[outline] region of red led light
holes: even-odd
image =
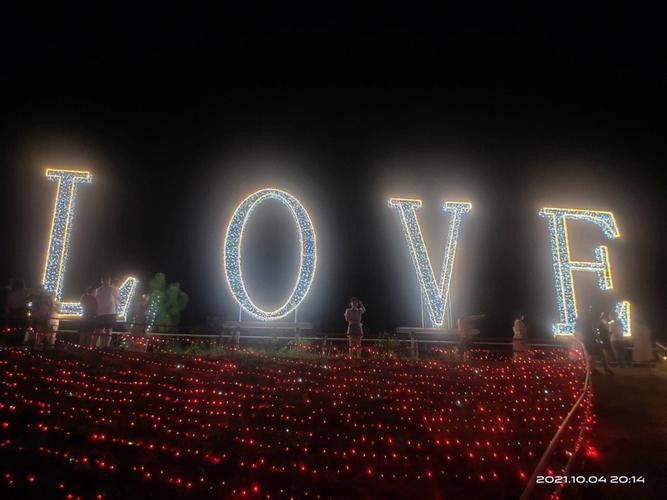
[[[502,487],[505,493],[518,495],[564,416],[578,397],[585,371],[582,358],[569,359],[567,351],[540,352],[519,361],[487,352],[473,351],[473,361],[465,364],[436,359],[416,361],[383,356],[369,348],[362,365],[340,357],[321,360],[274,358],[234,350],[222,358],[82,349],[62,345],[55,351],[0,349],[0,459],[0,490],[18,496],[22,476],[45,493],[87,498],[117,496],[110,488],[130,491],[151,488],[155,495],[169,496],[190,491],[197,496],[230,497],[237,496],[288,497],[349,496],[351,490],[373,496],[444,496],[468,487],[475,496],[491,495]],[[591,406],[588,394],[548,466],[557,475],[578,445],[579,428],[593,424],[584,420],[584,409]],[[595,459],[597,451],[588,445],[586,455]]]

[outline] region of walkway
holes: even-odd
[[[621,369],[613,368],[616,376],[593,375],[594,402],[597,418],[592,434],[593,449],[588,451],[584,465],[573,471],[573,475],[596,476],[606,476],[607,484],[583,485],[565,492],[562,498],[630,498],[634,500],[664,498],[667,493],[667,371],[654,369],[648,377],[646,369],[632,368]],[[644,484],[610,484],[611,475],[626,476],[643,476]]]

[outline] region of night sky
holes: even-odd
[[[602,308],[621,298],[633,301],[637,315],[660,337],[665,330],[666,289],[660,264],[665,257],[665,187],[661,173],[666,163],[666,74],[663,18],[652,11],[560,10],[527,11],[361,10],[357,7],[245,9],[214,12],[203,9],[105,10],[76,9],[3,13],[0,32],[2,100],[0,134],[2,253],[0,279],[22,276],[34,286],[41,275],[55,188],[44,176],[45,165],[91,169],[95,183],[81,187],[64,296],[75,299],[102,274],[137,274],[144,283],[158,270],[180,283],[191,299],[183,323],[203,326],[211,316],[234,320],[238,312],[224,281],[221,239],[234,207],[249,193],[263,187],[278,187],[293,193],[309,210],[319,235],[319,266],[310,294],[300,309],[299,318],[315,322],[321,331],[344,332],[342,315],[348,296],[359,295],[369,307],[366,322],[371,333],[419,322],[419,294],[397,215],[386,206],[390,195],[423,199],[422,221],[434,264],[439,268],[448,218],[438,209],[444,200],[470,200],[474,210],[464,220],[452,287],[455,313],[487,313],[484,336],[509,336],[514,312],[525,310],[530,330],[543,335],[557,316],[546,221],[536,214],[545,205],[613,210],[623,238],[606,242],[597,226],[573,224],[573,253],[591,260],[593,245],[609,244],[616,289],[606,295],[594,290],[592,275],[576,277],[580,296]],[[297,232],[284,209],[267,203],[250,227],[246,244],[248,285],[262,304],[277,304],[293,286]]]

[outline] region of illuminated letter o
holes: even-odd
[[[234,297],[241,307],[253,317],[263,320],[279,319],[288,315],[300,304],[307,294],[314,277],[316,265],[316,237],[312,222],[307,212],[300,202],[289,193],[276,189],[263,189],[252,194],[241,202],[234,212],[227,227],[224,245],[224,266],[227,283]],[[254,304],[245,287],[241,267],[241,248],[244,229],[253,210],[261,203],[268,199],[274,199],[279,201],[288,208],[297,225],[299,234],[300,252],[299,271],[296,283],[288,299],[283,305],[272,311],[265,311]]]

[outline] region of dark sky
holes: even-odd
[[[613,210],[623,236],[609,243],[617,289],[607,297],[595,292],[590,300],[630,299],[655,331],[664,331],[665,289],[660,264],[665,257],[664,201],[666,66],[662,19],[657,12],[559,8],[533,11],[363,10],[358,7],[285,8],[209,11],[203,8],[102,10],[82,8],[4,12],[0,29],[2,101],[0,141],[3,253],[0,277],[23,276],[34,285],[40,275],[55,187],[42,175],[45,164],[90,168],[95,183],[81,188],[65,294],[73,299],[102,273],[135,273],[145,281],[158,270],[179,281],[192,298],[184,322],[203,325],[208,315],[233,319],[237,313],[223,279],[221,247],[226,222],[241,199],[257,188],[273,186],[289,190],[305,204],[317,226],[320,248],[318,273],[299,316],[319,323],[321,330],[343,331],[342,310],[351,293],[363,297],[369,308],[367,323],[372,331],[418,322],[418,290],[396,215],[385,204],[390,195],[422,198],[424,228],[438,267],[447,219],[438,209],[444,199],[469,199],[474,211],[465,219],[453,285],[455,313],[486,311],[488,335],[507,335],[514,311],[524,308],[534,331],[545,331],[556,314],[546,221],[536,214],[545,204]],[[291,285],[295,231],[285,214],[268,206],[256,217],[247,262],[249,285],[265,303],[277,303]],[[575,251],[590,259],[593,246],[605,242],[598,228],[578,227]],[[585,276],[576,279],[584,295],[593,281]]]

